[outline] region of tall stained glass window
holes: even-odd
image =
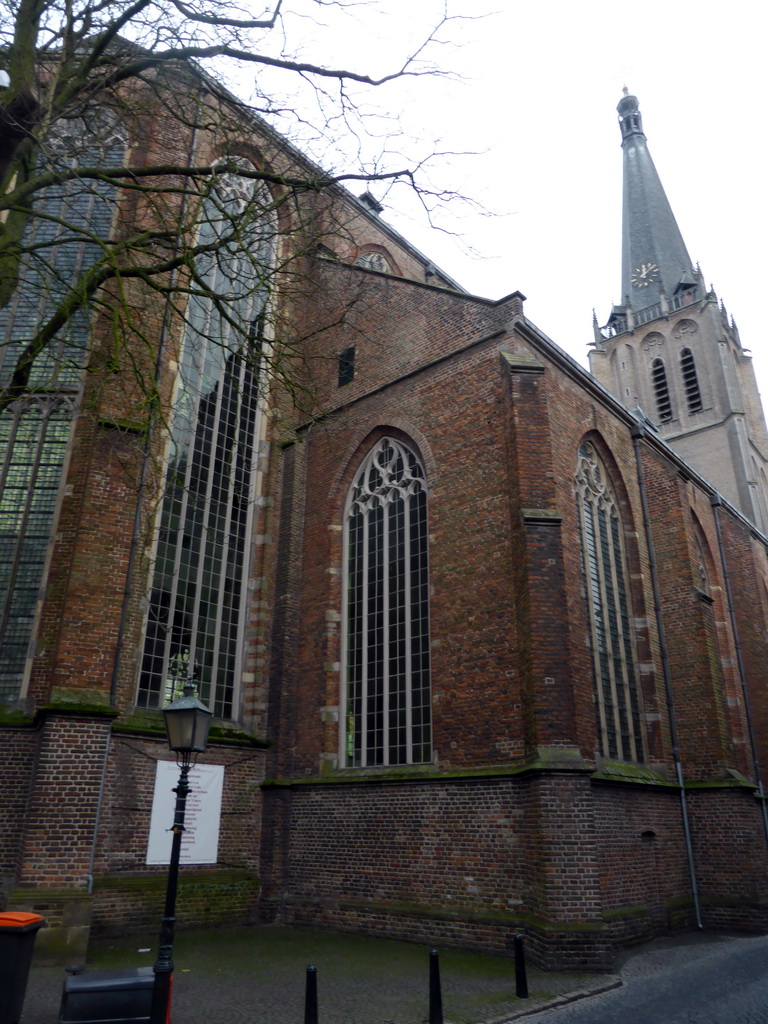
[[[177,697],[188,674],[194,677],[201,696],[218,718],[238,718],[237,700],[246,599],[248,555],[260,414],[260,367],[264,337],[264,318],[275,233],[271,199],[267,188],[240,174],[221,173],[204,205],[199,232],[200,244],[214,247],[196,261],[172,421],[165,494],[162,506],[138,695],[138,706],[158,709]]]
[[[350,490],[345,517],[345,605],[344,610],[345,762],[349,768],[424,763],[431,759],[427,496],[424,472],[415,452],[401,442],[387,436],[377,443],[363,463]]]
[[[591,442],[583,442],[579,449],[575,477],[579,509],[583,560],[591,629],[591,641],[596,693],[597,722],[601,753],[607,758],[641,763],[644,758],[641,707],[631,626],[631,613],[627,582],[628,576],[617,500],[604,465]]]
[[[29,379],[29,394],[17,399],[0,413],[0,703],[14,703],[22,694],[44,581],[73,414],[76,407],[89,340],[89,309],[79,309],[34,360]],[[9,384],[19,357],[83,273],[104,254],[97,240],[110,237],[116,189],[110,183],[74,178],[44,188],[34,200],[34,214],[24,235],[18,285],[10,303],[0,313],[0,387]],[[119,166],[126,146],[120,127],[108,111],[95,107],[86,114],[56,123],[40,152],[41,170],[68,174],[78,166]]]

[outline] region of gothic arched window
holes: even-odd
[[[68,450],[72,416],[77,407],[90,336],[90,309],[78,308],[34,360],[29,379],[29,394],[16,400],[0,413],[0,704],[17,700],[24,692],[25,678],[34,644],[35,624],[44,591],[51,536],[55,529],[60,484]],[[70,177],[76,167],[120,167],[126,145],[122,127],[108,111],[95,104],[86,114],[53,125],[37,157],[41,174],[48,173],[55,183],[40,191],[34,200],[34,209],[22,241],[18,284],[10,303],[0,311],[0,385],[9,385],[19,357],[86,270],[103,258],[102,241],[110,237],[117,190],[113,183]]]
[[[685,394],[689,413],[701,411],[702,407],[702,401],[696,368],[693,354],[689,348],[684,348],[681,353],[681,369]]]
[[[362,767],[422,763],[431,760],[431,717],[429,635],[427,497],[424,471],[415,453],[403,443],[388,436],[377,443],[362,464],[349,492],[344,523],[345,571],[344,620],[345,737],[345,766]]]
[[[623,532],[617,500],[605,467],[591,442],[583,442],[579,449],[575,477],[579,508],[582,550],[591,632],[591,644],[596,692],[597,720],[601,753],[608,758],[637,762],[644,758],[641,720],[641,709],[631,628],[631,613],[627,582],[628,576],[622,536]]]
[[[202,211],[198,244],[212,247],[196,259],[172,420],[170,448],[138,694],[138,705],[157,709],[175,698],[189,673],[193,675],[202,696],[218,718],[236,718],[247,588],[247,547],[252,523],[254,474],[260,424],[259,391],[264,319],[275,234],[271,197],[265,186],[237,173],[222,173],[214,182]]]
[[[651,364],[651,372],[652,382],[659,420],[665,422],[672,419],[672,408],[665,366],[662,359],[656,357]]]
[[[362,254],[356,261],[356,265],[368,269],[378,271],[384,273],[391,273],[391,268],[385,256],[377,251],[369,251]]]

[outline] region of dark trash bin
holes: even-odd
[[[39,914],[22,912],[2,912],[0,916],[0,1024],[17,1024],[21,1016],[37,931],[46,923]]]
[[[151,967],[107,971],[86,972],[65,979],[59,1024],[145,1024],[149,1022],[154,975]]]

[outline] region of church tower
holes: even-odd
[[[736,325],[714,292],[706,289],[701,268],[693,266],[650,154],[636,97],[625,90],[618,109],[623,153],[622,305],[614,306],[604,328],[594,322],[595,340],[589,354],[591,371],[598,380],[630,408],[639,408],[675,450],[763,532],[768,532],[768,434],[750,356],[742,346]]]

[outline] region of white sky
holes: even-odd
[[[768,8],[757,0],[696,0],[637,0],[631,3],[601,0],[496,1],[497,11],[482,19],[456,23],[443,34],[462,44],[441,46],[433,55],[442,67],[460,72],[462,81],[412,79],[376,96],[377,101],[402,117],[404,128],[426,142],[440,138],[438,148],[475,154],[436,161],[434,179],[482,203],[498,216],[487,218],[458,203],[448,207],[440,220],[461,235],[464,245],[420,223],[401,189],[386,197],[383,217],[469,290],[495,299],[517,289],[527,295],[526,314],[549,336],[585,365],[593,307],[604,324],[612,301],[620,302],[621,200],[622,156],[615,108],[625,84],[638,96],[650,149],[690,253],[737,321],[743,345],[753,352],[761,391],[768,399],[768,357],[763,262],[768,223],[763,96],[767,90],[765,73]],[[384,15],[365,5],[346,19],[343,33],[335,12],[327,11],[328,34],[304,22],[304,56],[309,59],[337,47],[340,61],[359,70],[387,67],[442,9],[442,0],[386,0]],[[493,0],[449,0],[450,13],[475,15],[493,10]],[[469,246],[485,258],[472,259],[462,249]]]

